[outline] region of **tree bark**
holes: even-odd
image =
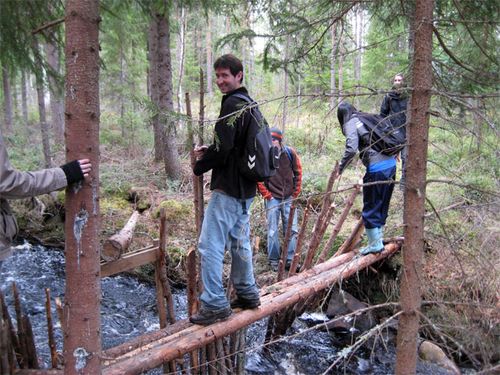
[[[334,109],[337,103],[336,98],[335,100],[335,95],[337,91],[336,82],[336,68],[338,48],[337,35],[337,24],[333,24],[331,28],[331,49],[332,47],[330,58],[330,96],[331,94],[330,103],[330,110]]]
[[[51,115],[54,137],[58,142],[62,142],[64,138],[64,102],[62,93],[63,89],[54,75],[59,76],[60,72],[60,63],[59,58],[60,52],[58,47],[52,39],[45,46],[48,64],[53,71],[52,74],[48,74],[50,98],[50,105]]]
[[[158,39],[158,24],[154,13],[151,17],[148,38],[148,45],[149,51],[148,55],[149,63],[149,82],[150,98],[153,106],[152,110],[151,121],[153,127],[154,141],[154,159],[156,162],[163,160],[164,151],[163,132],[159,119],[159,110],[158,105],[159,97],[158,84],[159,86],[158,77],[158,65],[157,61]]]
[[[179,66],[178,80],[177,93],[177,111],[181,114],[183,111],[183,107],[182,103],[183,101],[182,84],[184,73],[185,47],[186,49],[186,30],[187,26],[186,17],[187,17],[185,7],[181,5],[180,12],[180,20],[179,18],[180,26],[178,46]]]
[[[172,67],[171,63],[170,44],[169,15],[166,11],[165,14],[156,14],[156,19],[158,27],[158,48],[157,52],[158,92],[158,107],[160,114],[160,122],[163,133],[163,158],[165,166],[165,171],[168,177],[175,179],[179,179],[181,171],[175,136],[175,120],[173,116],[174,107],[173,102]]]
[[[10,81],[9,77],[8,70],[5,66],[2,66],[3,89],[4,101],[4,130],[9,133],[12,132],[13,126],[13,114],[12,101]]]
[[[44,158],[45,162],[45,168],[50,168],[52,165],[50,144],[49,133],[49,127],[46,118],[45,100],[44,91],[43,79],[42,72],[38,72],[36,76],[36,87],[38,103],[40,125],[43,149]],[[41,67],[42,63],[40,55],[41,52],[35,35],[34,40],[33,47],[35,58],[37,65]]]
[[[65,223],[66,241],[66,284],[64,306],[64,374],[100,374],[101,333],[100,310],[101,293],[100,284],[100,246],[98,238],[99,228],[99,55],[98,27],[100,21],[98,0],[67,0],[65,21],[66,43],[66,95],[65,99],[67,160],[77,159],[85,157],[91,159],[92,169],[89,177],[79,186],[69,186],[66,190],[66,219]]]
[[[28,127],[28,120],[29,122],[28,115],[27,94],[26,81],[26,73],[24,69],[23,68],[21,75],[21,98],[22,116],[24,124],[24,126]]]
[[[417,352],[417,341],[419,325],[419,311],[421,306],[422,290],[422,280],[424,244],[424,223],[426,191],[426,170],[428,143],[429,119],[429,109],[431,97],[432,79],[432,21],[434,0],[421,0],[416,3],[414,22],[415,22],[415,48],[412,75],[412,84],[413,90],[409,107],[408,146],[407,176],[404,209],[404,231],[405,243],[403,251],[404,267],[401,280],[400,295],[402,314],[399,324],[397,340],[396,374],[414,374],[416,370]]]
[[[139,211],[134,211],[133,213],[123,228],[117,233],[113,235],[105,241],[101,255],[104,260],[109,261],[115,260],[119,258],[123,253],[127,251],[132,241],[133,237],[133,233],[138,220],[140,214]]]
[[[213,84],[212,80],[213,74],[213,66],[212,68],[213,63],[212,40],[212,24],[210,14],[207,19],[206,40],[206,83],[207,93],[210,97],[213,93]]]

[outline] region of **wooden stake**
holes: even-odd
[[[310,206],[309,200],[304,211],[303,217],[297,240],[297,244],[292,261],[289,272],[289,277],[295,274],[299,264],[301,258],[302,252],[302,245],[307,227],[307,225],[309,218]]]
[[[51,305],[50,289],[46,287],[45,291],[46,295],[46,303],[45,303],[47,323],[48,335],[48,341],[50,350],[51,358],[51,362],[52,368],[57,368],[58,362],[58,357],[56,349],[56,344],[54,334],[54,330],[52,318]]]
[[[20,359],[18,356],[18,363],[21,368],[29,368],[28,353],[26,337],[26,331],[22,317],[22,315],[20,299],[16,284],[17,283],[12,283],[12,287],[14,299],[14,303],[16,315],[16,319],[18,324],[18,330],[17,328],[19,346],[20,352]]]
[[[360,189],[357,185],[353,192],[347,200],[346,200],[344,209],[333,229],[330,237],[320,254],[316,263],[316,264],[321,263],[325,260],[328,253],[332,247],[335,240],[342,226],[348,215],[356,197],[359,193]]]

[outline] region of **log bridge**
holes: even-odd
[[[344,208],[338,216],[329,238],[319,254],[318,249],[337,207],[332,201],[333,185],[338,175],[338,165],[330,176],[325,195],[309,240],[307,248],[302,255],[302,245],[312,209],[308,200],[304,213],[298,236],[295,255],[287,275],[284,269],[285,256],[281,258],[275,283],[261,289],[261,307],[250,310],[235,309],[227,320],[207,326],[193,325],[186,319],[176,321],[170,288],[166,274],[169,260],[166,248],[165,212],[160,213],[160,239],[149,247],[121,255],[116,259],[101,263],[101,277],[110,276],[149,263],[155,263],[158,311],[160,319],[160,330],[144,334],[116,347],[101,351],[101,373],[105,375],[125,375],[140,374],[151,369],[162,366],[165,373],[216,374],[243,374],[246,326],[269,316],[266,338],[266,343],[285,333],[295,318],[309,308],[314,309],[332,286],[379,261],[392,255],[399,250],[403,242],[403,238],[394,238],[386,242],[382,253],[360,256],[356,248],[359,243],[363,228],[361,218],[355,225],[350,235],[329,259],[325,260],[359,191],[359,186],[353,186],[353,192],[344,201]],[[5,304],[0,319],[0,347],[2,351],[0,358],[0,369],[7,374],[73,374],[57,362],[56,350],[51,351],[53,369],[44,370],[25,365],[36,358],[36,352],[25,358],[11,344],[21,342],[15,332]],[[196,311],[199,288],[196,253],[192,248],[187,255],[187,276],[188,316]],[[287,249],[292,221],[290,217],[282,247]],[[195,199],[195,205],[201,205],[203,200]],[[297,266],[302,258],[302,267]],[[16,368],[15,359],[21,368]],[[290,215],[295,212],[293,206]],[[56,346],[48,342],[51,348]],[[201,213],[201,206],[196,210]]]

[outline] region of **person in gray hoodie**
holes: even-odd
[[[340,163],[340,172],[341,174],[359,151],[361,159],[366,168],[366,173],[363,178],[363,184],[375,183],[363,187],[363,203],[362,216],[369,244],[359,252],[364,255],[381,252],[383,248],[383,230],[387,219],[390,200],[392,196],[396,171],[396,161],[394,156],[390,156],[375,150],[372,146],[372,137],[366,123],[370,122],[375,124],[382,120],[382,116],[359,112],[350,103],[344,102],[338,106],[337,116],[343,133],[346,138],[345,151]]]
[[[68,185],[82,180],[89,175],[92,166],[89,159],[76,160],[55,168],[50,168],[32,172],[22,172],[12,167],[7,152],[2,135],[0,133],[0,263],[12,253],[11,243],[16,237],[18,230],[17,222],[11,210],[8,200],[25,198],[47,193],[64,188]]]

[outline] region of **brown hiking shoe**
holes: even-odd
[[[233,308],[252,309],[256,308],[261,305],[260,298],[258,297],[249,299],[237,296],[236,298],[232,300],[230,304],[232,309]]]
[[[189,318],[190,322],[194,324],[205,325],[209,325],[214,323],[220,321],[226,320],[232,313],[231,308],[227,307],[222,309],[214,310],[208,309],[201,307],[198,313],[194,314]]]

